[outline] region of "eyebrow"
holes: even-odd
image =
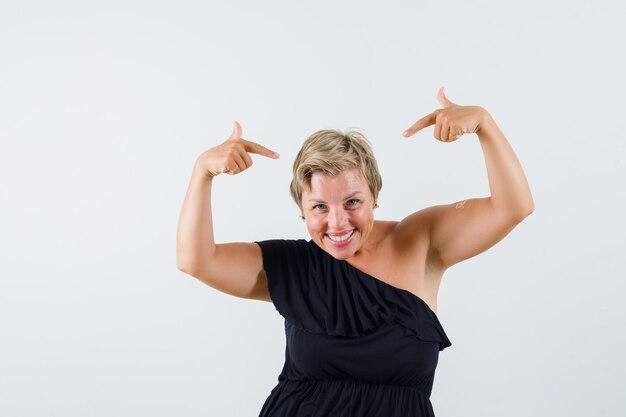
[[[362,192],[360,191],[356,191],[350,194],[345,197],[344,196],[344,200],[354,196],[358,194],[362,194]],[[325,202],[324,200],[314,199],[310,199],[307,201],[312,202]]]

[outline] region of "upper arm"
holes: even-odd
[[[427,208],[409,216],[402,222],[407,230],[421,228],[427,230],[427,235],[429,239],[429,256],[443,269],[484,252],[505,237],[522,220],[499,214],[492,205],[490,197],[469,199],[446,205],[440,205]]]
[[[271,302],[267,284],[267,278],[263,268],[263,262],[261,248],[257,243],[239,243],[232,243],[216,244],[216,248],[211,257],[193,269],[183,271],[220,291],[240,298],[254,299]]]

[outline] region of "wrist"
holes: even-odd
[[[196,161],[196,163],[194,166],[193,171],[193,175],[197,177],[201,178],[205,180],[211,180],[216,176],[211,174],[210,174],[204,165],[200,161]]]
[[[484,136],[490,135],[498,129],[494,119],[486,109],[482,108],[482,115],[481,120],[479,123],[479,127],[476,132],[479,137]]]

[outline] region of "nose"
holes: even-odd
[[[336,208],[330,210],[328,218],[328,224],[329,228],[335,231],[341,231],[348,224],[348,220],[349,216],[345,209],[341,208]]]

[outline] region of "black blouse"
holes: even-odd
[[[270,296],[277,310],[285,319],[286,343],[285,362],[276,385],[262,407],[259,417],[409,417],[434,416],[429,398],[431,393],[439,352],[451,345],[436,315],[423,300],[410,292],[393,286],[359,270],[345,261],[336,259],[315,244],[313,240],[268,240],[255,242],[261,246]]]

